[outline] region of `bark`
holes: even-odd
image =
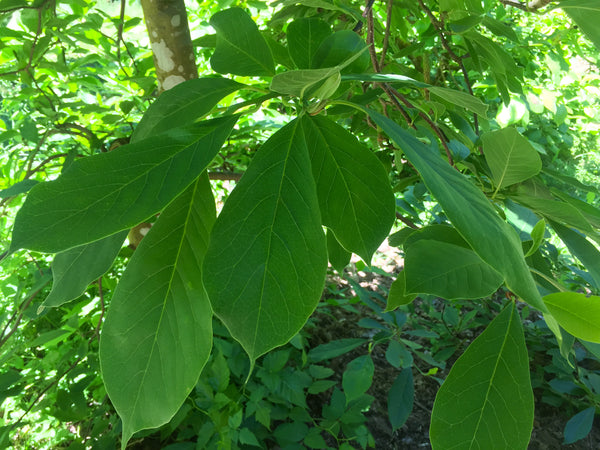
[[[147,29],[151,44],[159,87],[159,93],[169,89],[184,81],[198,77],[198,73],[188,23],[184,0],[141,0]]]

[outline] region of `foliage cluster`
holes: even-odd
[[[160,438],[174,449],[259,447],[364,448],[376,445],[364,414],[378,399],[369,394],[379,353],[392,370],[387,406],[391,429],[400,429],[413,409],[415,372],[440,382],[431,417],[430,436],[433,447],[527,448],[533,426],[535,389],[546,404],[567,409],[573,416],[565,429],[565,444],[587,436],[600,402],[600,234],[597,145],[600,126],[598,58],[600,9],[593,1],[534,2],[451,0],[367,2],[366,6],[353,1],[197,2],[188,13],[203,75],[158,95],[149,43],[127,39],[128,33],[139,32],[142,19],[86,2],[1,1],[0,62],[2,170],[2,286],[2,445],[21,448],[70,442],[69,448],[113,448],[160,426]],[[370,271],[373,254],[385,238],[405,259],[390,288],[371,293],[349,278],[353,290],[321,300],[329,263],[341,274],[355,253]],[[365,332],[358,336],[316,342],[320,319],[344,310]],[[210,178],[239,178],[217,217]],[[135,250],[124,245],[129,230],[141,223],[153,224]]]

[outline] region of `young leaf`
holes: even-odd
[[[100,359],[103,379],[110,398],[123,422],[122,450],[136,431],[160,426],[172,418],[195,385],[209,356],[212,344],[212,317],[211,308],[201,280],[201,265],[207,247],[210,229],[215,219],[216,212],[208,177],[204,174],[166,208],[136,250],[113,295],[102,331],[100,346]]]
[[[406,284],[405,271],[403,270],[392,284],[389,292],[385,312],[391,311],[395,309],[400,306],[405,305],[410,303],[416,298],[416,294],[406,293]]]
[[[204,77],[183,82],[164,92],[160,96],[150,107],[146,112],[132,134],[131,142],[136,142],[149,137],[157,135],[172,129],[177,128],[196,122],[213,108],[221,99],[245,86],[232,80],[224,78],[210,78]]]
[[[475,339],[460,358],[454,364],[448,376],[437,393],[431,417],[430,437],[433,449],[464,448],[490,449],[494,448],[515,449],[527,448],[533,425],[534,400],[530,380],[529,361],[519,314],[512,302],[493,320],[482,334]]]
[[[567,445],[571,444],[586,437],[592,429],[596,407],[592,406],[581,411],[573,416],[567,423],[564,430],[564,444]]]
[[[333,230],[337,239],[344,248],[359,255],[365,262],[370,263],[372,255],[388,234],[395,219],[395,199],[385,169],[377,157],[368,149],[358,142],[354,136],[334,122],[324,117],[304,115],[301,121],[311,160],[313,176],[317,185],[317,192],[323,224]]]
[[[406,250],[405,261],[406,293],[423,293],[432,294],[449,300],[487,297],[496,291],[503,282],[502,276],[472,251],[463,247],[442,241],[422,239],[409,246]]]
[[[299,69],[310,69],[313,65],[314,56],[318,48],[324,39],[332,33],[328,23],[318,18],[299,18],[290,23],[287,28],[287,40],[290,56]]]
[[[559,292],[547,295],[543,299],[551,313],[560,325],[568,332],[580,339],[591,342],[600,343],[600,296],[592,296],[588,297],[584,294],[573,292]]]
[[[406,368],[399,373],[388,393],[388,415],[394,432],[405,424],[413,409],[414,395],[413,376],[411,368]]]
[[[127,231],[123,231],[91,243],[76,247],[56,254],[52,263],[53,285],[50,293],[43,303],[41,307],[56,307],[76,298],[83,294],[91,282],[99,278],[110,269],[127,235]]]
[[[211,17],[210,24],[217,32],[216,48],[210,60],[212,69],[216,72],[224,74],[228,73],[245,76],[271,76],[275,73],[273,57],[270,48],[251,17],[242,8],[231,8],[219,12]]]
[[[493,178],[498,190],[516,183],[529,179],[540,172],[542,165],[541,159],[538,153],[527,139],[520,134],[515,128],[506,128],[505,129],[489,132],[482,135],[483,151],[491,171]]]
[[[531,231],[532,242],[531,246],[525,255],[525,257],[528,257],[535,253],[543,241],[546,230],[546,223],[544,219],[540,219],[536,224]]]
[[[131,144],[120,147],[112,152],[100,154],[76,161],[58,179],[34,186],[16,217],[11,246],[11,251],[23,248],[52,253],[61,251],[100,239],[136,225],[162,209],[196,179],[214,157],[229,134],[238,116],[230,116],[204,122],[185,128],[175,130]]]
[[[374,371],[374,364],[370,355],[362,355],[351,361],[347,366],[342,377],[342,384],[346,400],[346,404],[350,403],[351,401],[360,397],[368,390],[372,383]]]
[[[311,163],[299,120],[295,120],[278,131],[259,149],[246,172],[228,199],[214,227],[205,263],[204,281],[216,315],[224,322],[234,338],[240,342],[252,360],[272,349],[289,341],[304,324],[317,305],[323,288],[327,264],[326,240],[322,229],[316,189],[311,173]]]
[[[438,155],[391,120],[373,111],[365,110],[372,118],[404,152],[406,156],[419,172],[427,188],[438,201],[457,230],[479,256],[485,262],[502,274],[508,287],[533,306],[543,311],[547,311],[525,261],[520,240],[515,232],[506,222],[502,221],[484,194]]]

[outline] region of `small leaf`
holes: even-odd
[[[413,409],[414,395],[413,376],[411,367],[400,371],[388,393],[388,415],[394,432],[405,424]]]
[[[272,76],[275,72],[274,63],[270,48],[251,17],[242,8],[231,8],[219,12],[211,17],[210,24],[217,32],[216,48],[210,60],[211,66],[214,71],[224,74],[228,73],[245,76]]]
[[[360,397],[368,390],[372,383],[374,371],[374,366],[373,361],[370,355],[362,355],[350,362],[347,366],[342,377],[342,384],[346,400],[346,404],[350,403],[351,401]]]
[[[239,341],[252,360],[272,349],[287,342],[299,331],[316,307],[322,292],[327,268],[327,248],[320,217],[316,188],[311,176],[311,165],[307,148],[298,120],[294,120],[271,136],[256,153],[248,169],[226,202],[212,232],[210,245],[205,262],[204,281],[216,315],[223,321],[234,338]]]
[[[98,279],[108,271],[112,265],[127,236],[127,230],[91,243],[76,247],[66,251],[56,254],[52,263],[53,283],[52,290],[43,303],[41,307],[56,307],[76,298],[83,294],[91,282]]]
[[[567,423],[564,430],[564,444],[567,445],[572,444],[586,437],[592,429],[596,407],[592,406],[581,411],[572,417]]]
[[[460,358],[456,361],[446,379],[437,393],[431,417],[430,437],[433,449],[466,448],[495,449],[525,449],[529,441],[533,425],[534,402],[530,379],[529,363],[522,326],[515,305],[511,302],[471,344]]]
[[[543,299],[550,311],[561,327],[574,336],[583,340],[596,343],[600,343],[600,296],[592,296],[588,297],[584,294],[573,292],[559,292],[547,295]]]
[[[332,33],[330,26],[328,23],[318,18],[299,18],[290,23],[287,28],[287,41],[290,55],[296,65],[300,69],[310,69],[313,65],[314,55],[324,39]]]
[[[493,178],[498,190],[516,183],[529,179],[540,172],[542,165],[541,159],[538,153],[527,139],[520,134],[515,128],[506,128],[505,129],[489,132],[482,135],[482,139],[484,155],[492,173]]]
[[[416,294],[406,293],[406,286],[405,271],[403,270],[392,284],[389,292],[385,312],[392,311],[400,306],[409,304],[416,298]]]
[[[0,191],[0,198],[6,198],[18,195],[27,192],[33,187],[39,183],[39,181],[31,179],[27,179],[16,183],[9,187]]]
[[[482,102],[479,98],[467,93],[453,89],[431,86],[429,88],[430,92],[447,101],[458,106],[462,107],[483,117],[485,117],[488,109],[488,105]]]
[[[201,265],[208,242],[209,234],[216,212],[208,177],[204,174],[165,209],[133,255],[113,295],[102,331],[100,345],[100,359],[103,379],[110,398],[123,422],[122,450],[135,432],[144,429],[157,427],[170,421],[195,385],[210,354],[212,343],[212,317],[211,308],[201,280]]]
[[[308,359],[312,362],[319,362],[336,357],[349,352],[354,349],[368,342],[366,339],[360,338],[344,338],[346,339],[341,339],[322,344],[310,350],[308,354]]]
[[[535,253],[543,241],[545,235],[546,229],[546,223],[544,219],[540,219],[532,229],[530,233],[533,241],[530,248],[525,255],[525,257],[528,257]]]
[[[352,254],[342,247],[332,231],[328,229],[327,234],[327,243],[328,259],[332,266],[338,273],[343,274],[344,272],[344,268],[349,264]]]

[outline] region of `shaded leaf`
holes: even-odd
[[[344,372],[342,378],[342,384],[346,400],[346,404],[350,403],[351,401],[360,397],[368,390],[372,383],[374,372],[374,364],[370,355],[362,355],[349,362]]]
[[[214,71],[224,74],[228,73],[245,76],[270,76],[275,74],[274,63],[270,48],[251,17],[242,8],[230,8],[214,14],[210,20],[210,25],[217,31],[216,48],[210,60],[211,66]]]
[[[536,224],[531,231],[532,242],[531,246],[525,255],[526,258],[530,256],[537,251],[539,247],[543,241],[546,231],[546,223],[544,219],[540,219]]]
[[[559,292],[546,295],[543,299],[551,313],[554,317],[560,326],[577,338],[594,343],[600,343],[600,297],[596,296],[592,296],[588,297],[584,294],[573,292]]]
[[[592,406],[581,411],[572,417],[565,426],[564,433],[564,444],[568,445],[584,438],[591,432],[596,408]]]
[[[327,245],[328,257],[329,261],[333,268],[341,274],[343,274],[345,267],[349,264],[352,254],[342,247],[332,231],[328,229],[327,234]]]
[[[464,108],[481,116],[485,117],[489,106],[476,97],[467,93],[452,89],[432,86],[428,88],[430,92],[453,104]]]
[[[402,427],[412,412],[414,399],[414,395],[413,376],[411,367],[400,372],[394,381],[388,393],[388,414],[390,422],[394,431]]]
[[[0,190],[0,198],[6,198],[18,195],[27,192],[33,187],[39,183],[39,180],[27,179],[16,183],[5,189]]]
[[[212,344],[212,319],[211,308],[201,280],[201,264],[208,244],[209,234],[216,212],[208,177],[204,174],[165,209],[133,255],[113,295],[102,331],[100,346],[100,359],[103,379],[110,398],[123,422],[122,450],[135,431],[157,427],[167,422],[173,417],[195,385],[209,356]]]
[[[332,33],[330,26],[328,23],[318,18],[299,18],[290,23],[287,28],[287,41],[290,55],[296,65],[300,69],[309,69],[313,67],[313,60],[316,52],[323,40]]]
[[[472,343],[455,363],[437,394],[432,413],[430,432],[431,443],[434,449],[465,448],[498,449],[525,449],[528,445],[533,425],[534,401],[531,387],[528,356],[519,315],[514,304],[510,303]]]
[[[321,223],[316,188],[311,176],[311,167],[307,147],[297,119],[274,134],[257,152],[248,169],[228,199],[214,227],[205,263],[204,281],[216,315],[224,322],[234,338],[240,342],[252,360],[272,349],[289,341],[304,324],[317,305],[323,288],[327,264],[326,242]]]
[[[385,312],[391,311],[397,308],[397,307],[411,303],[416,297],[416,294],[411,294],[406,292],[406,275],[404,269],[397,277],[392,284],[388,295],[386,307]]]
[[[360,338],[344,338],[346,339],[341,339],[322,344],[310,350],[308,354],[309,360],[313,362],[319,362],[336,357],[349,352],[354,349],[368,342],[366,339]]]
[[[316,69],[341,65],[347,60],[358,55],[358,58],[354,58],[351,64],[346,65],[343,69],[344,72],[351,73],[363,73],[370,65],[370,58],[368,52],[365,51],[367,47],[366,43],[358,34],[351,30],[341,30],[327,36],[322,42],[315,54],[312,63],[312,68]]]
[[[77,160],[56,180],[35,185],[16,217],[11,246],[12,251],[23,248],[52,253],[95,241],[138,224],[162,209],[196,179],[214,157],[229,134],[238,116],[230,116],[204,122],[185,128],[175,130],[131,144],[120,147],[113,151]]]

